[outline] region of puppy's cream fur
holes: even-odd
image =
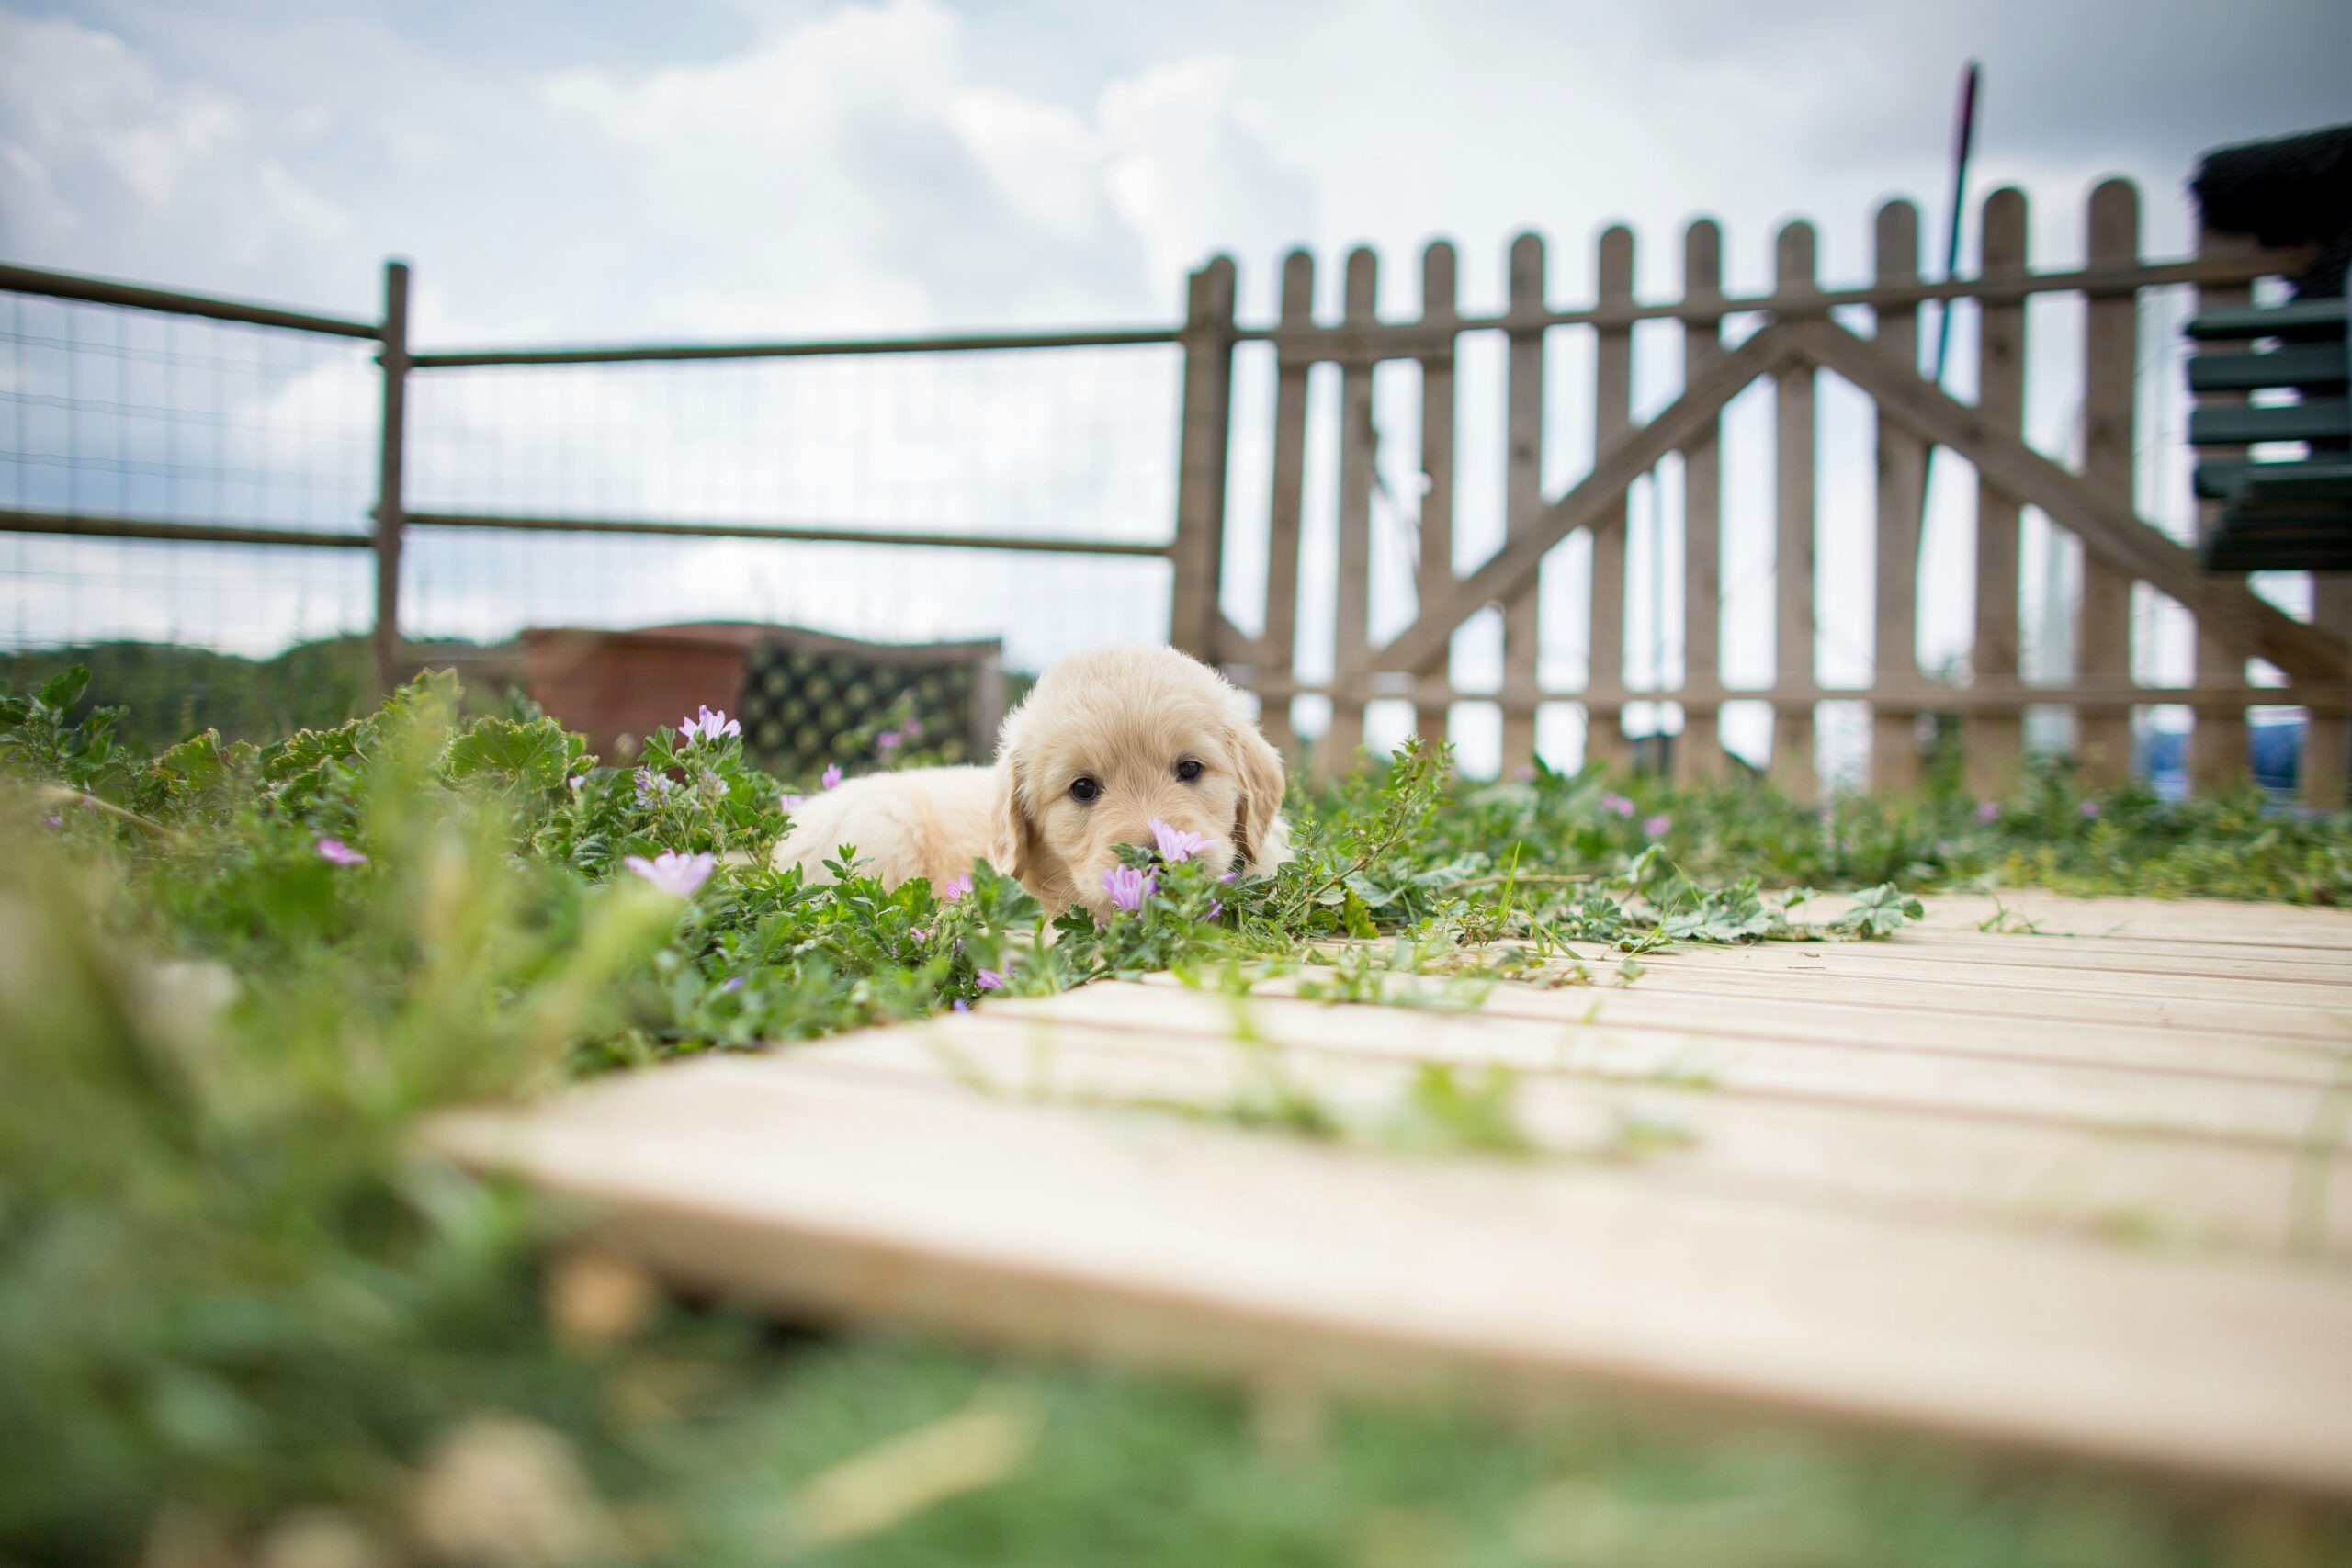
[[[1285,784],[1281,758],[1256,729],[1241,694],[1212,669],[1165,647],[1110,647],[1081,653],[1054,666],[1003,723],[995,765],[914,770],[858,779],[806,800],[775,855],[778,866],[800,865],[813,879],[830,879],[823,863],[849,844],[867,873],[892,886],[921,875],[937,890],[980,859],[1018,880],[1054,913],[1076,905],[1108,913],[1103,879],[1123,843],[1152,844],[1151,818],[1215,840],[1200,856],[1216,872],[1269,869],[1288,856],[1288,829],[1279,813]],[[1070,793],[1081,778],[1099,786],[1091,802]],[[1200,763],[1197,778],[1179,775],[1185,762]]]

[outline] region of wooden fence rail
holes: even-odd
[[[1332,719],[1315,756],[1327,770],[1353,755],[1371,700],[1408,700],[1422,735],[1442,735],[1454,702],[1498,707],[1506,772],[1533,760],[1537,710],[1567,702],[1584,710],[1587,758],[1619,767],[1633,755],[1623,716],[1629,704],[1674,704],[1683,719],[1673,768],[1687,782],[1720,773],[1719,715],[1727,701],[1767,702],[1774,714],[1770,776],[1796,794],[1814,791],[1816,705],[1838,699],[1870,704],[1870,783],[1901,788],[1919,778],[1918,715],[1960,715],[1968,782],[1989,793],[2015,779],[2029,705],[2071,707],[2079,764],[2098,784],[2127,775],[2133,708],[2177,702],[2195,711],[2192,776],[2201,785],[2245,773],[2248,706],[2301,706],[2309,716],[2302,779],[2314,802],[2342,798],[2352,596],[2328,579],[2315,587],[2316,625],[2295,620],[2253,593],[2243,577],[2213,576],[2137,509],[2134,442],[2144,381],[2174,368],[2140,369],[2139,310],[2146,290],[2193,286],[2202,305],[2245,299],[2255,281],[2295,268],[2303,257],[2209,233],[2194,258],[2153,262],[2139,255],[2139,195],[2129,180],[2109,179],[2089,194],[2085,266],[2034,272],[2024,193],[1997,189],[1983,202],[1978,276],[1923,281],[1917,209],[1895,199],[1876,213],[1874,281],[1861,288],[1822,288],[1813,226],[1793,220],[1776,235],[1773,291],[1742,298],[1724,293],[1721,229],[1703,218],[1684,231],[1681,299],[1637,301],[1634,234],[1613,225],[1599,237],[1594,302],[1559,310],[1545,301],[1544,241],[1523,234],[1509,247],[1505,311],[1480,318],[1458,310],[1454,247],[1439,240],[1422,254],[1420,315],[1383,321],[1376,310],[1377,257],[1366,248],[1349,254],[1340,321],[1313,319],[1314,258],[1301,251],[1284,261],[1279,320],[1265,328],[1233,324],[1231,263],[1203,272],[1187,327],[1186,457],[1227,449],[1229,430],[1198,431],[1195,418],[1229,419],[1235,344],[1270,343],[1275,372],[1263,634],[1250,637],[1220,615],[1225,518],[1182,510],[1176,548],[1179,642],[1219,661],[1266,701],[1270,732],[1295,751],[1287,699],[1308,693],[1331,699]],[[1831,687],[1814,659],[1820,618],[1817,383],[1827,371],[1876,402],[1874,675],[1866,686]],[[1723,409],[1759,378],[1772,385],[1775,675],[1762,689],[1730,689],[1722,668]],[[1374,367],[1410,363],[1420,379],[1418,615],[1385,644],[1370,645],[1370,540],[1379,455],[1371,405]],[[1684,601],[1681,683],[1654,682],[1638,690],[1624,678],[1628,490],[1671,457],[1681,462]],[[1930,451],[1942,447],[1975,470],[1973,645],[1964,684],[1930,679],[1918,662],[1921,544]],[[1467,575],[1454,572],[1457,344],[1476,331],[1505,337],[1501,547]],[[1340,367],[1336,615],[1329,678],[1301,679],[1296,649],[1310,368]],[[2068,468],[2027,443],[2027,300],[2054,292],[2085,298],[2080,453]],[[2029,506],[2079,540],[2085,556],[2070,676],[2028,680],[2021,673],[2020,536]],[[1546,339],[1563,327],[1594,333],[1594,457],[1589,472],[1556,497],[1544,493]],[[1578,531],[1591,539],[1586,679],[1562,685],[1538,678],[1545,607],[1536,585],[1544,558]],[[2133,681],[2132,582],[2144,581],[2189,610],[2197,625],[2196,674],[2178,687]],[[1917,371],[1921,305],[1962,299],[1979,309],[1974,404],[1961,402]],[[1644,424],[1633,422],[1633,327],[1645,320],[1680,324],[1683,391]],[[1453,633],[1488,605],[1500,609],[1500,687],[1466,691],[1447,674]],[[1872,336],[1859,336],[1833,311],[1868,310]],[[2285,674],[2283,687],[2250,678],[2255,658]]]

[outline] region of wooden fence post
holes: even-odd
[[[2015,680],[2019,669],[2019,505],[1979,474],[1977,489],[1975,633],[1971,666],[1976,679]],[[1980,303],[1978,408],[1986,425],[2011,434],[2024,430],[2025,310],[2021,300]],[[1973,711],[1964,721],[1966,783],[1980,795],[1998,796],[2014,787],[2022,760],[2022,713]],[[2028,208],[2023,191],[2004,186],[1989,194],[1983,208],[1982,273],[1987,278],[2017,277],[2027,270]]]
[[[1184,332],[1184,367],[1170,635],[1171,645],[1213,663],[1220,657],[1220,588],[1227,452],[1229,438],[1236,268],[1229,258],[1218,256],[1190,276]]]
[[[2200,791],[2221,787],[2245,776],[2250,765],[2249,739],[2243,712],[2199,707],[2195,713],[2187,756],[2190,786]],[[2246,678],[2246,662],[2201,625],[2195,635],[2193,682],[2241,685]],[[2253,298],[2250,284],[2199,285],[2194,307],[2198,313],[2248,305]],[[2209,230],[2199,233],[2199,257],[2233,255],[2254,247],[2253,236],[2227,234]],[[2204,499],[2197,503],[2196,540],[2201,544],[2218,527],[2225,502]],[[2207,391],[2192,396],[2195,410],[2247,401],[2244,392]],[[2194,450],[2196,462],[2240,459],[2247,454],[2244,446],[2202,446]],[[2251,344],[2215,343],[2199,345],[2200,354],[2218,354],[2251,349]]]
[[[1433,345],[1421,358],[1420,469],[1426,485],[1419,513],[1418,605],[1432,604],[1453,581],[1453,544],[1455,416],[1455,340],[1450,329],[1457,315],[1457,257],[1453,244],[1438,239],[1426,247],[1423,257],[1422,322],[1443,333],[1442,347]],[[1416,709],[1416,732],[1430,747],[1444,742],[1449,732],[1449,707],[1421,704]]]
[[[1303,496],[1305,436],[1312,362],[1278,344],[1265,609],[1261,641],[1269,681],[1278,683],[1289,680],[1295,669],[1299,571],[1299,540]],[[1295,249],[1283,260],[1279,324],[1286,330],[1313,325],[1314,261],[1310,252]],[[1297,737],[1291,722],[1292,698],[1284,694],[1265,701],[1260,725],[1269,739],[1295,763],[1298,761]]]
[[[371,639],[373,670],[379,695],[390,694],[404,676],[400,607],[401,557],[405,520],[404,499],[405,389],[410,367],[408,339],[409,269],[404,262],[391,259],[385,266],[385,303],[379,357],[381,379],[378,495],[373,513],[376,568],[376,610]]]
[[[1924,444],[1881,412],[1876,421],[1876,594],[1874,682],[1882,686],[1893,680],[1915,684],[1919,674],[1917,637],[1921,512],[1926,457]],[[1881,792],[1916,787],[1921,773],[1917,714],[1905,706],[1874,706],[1869,784]],[[1918,215],[1915,205],[1894,198],[1880,207],[1875,224],[1875,272],[1881,287],[1915,283],[1918,273]],[[1875,339],[1909,366],[1918,364],[1918,312],[1916,305],[1883,306],[1875,311]]]
[[[1591,528],[1587,679],[1589,691],[1621,694],[1623,688],[1628,508],[1623,495]],[[1597,328],[1595,368],[1595,453],[1606,450],[1632,423],[1632,325]],[[1613,224],[1599,236],[1597,274],[1599,307],[1633,304],[1636,243],[1630,228]],[[1586,704],[1585,761],[1599,761],[1613,773],[1625,771],[1631,760],[1620,707],[1614,695]]]
[[[2138,300],[2136,288],[2088,295],[2086,309],[2082,475],[2127,508],[2134,508]],[[2075,669],[2080,676],[2130,679],[2132,581],[2096,552],[2085,548]],[[2098,185],[2089,197],[2087,263],[2095,270],[2132,268],[2139,260],[2140,219],[2139,194],[2131,181],[2114,177]],[[2132,715],[2127,711],[2078,714],[2075,757],[2084,783],[2107,787],[2128,782],[2132,766]]]
[[[1683,448],[1683,547],[1685,570],[1683,727],[1675,752],[1675,780],[1683,784],[1714,781],[1724,772],[1718,721],[1722,694],[1720,658],[1720,419],[1708,421],[1701,436]],[[1721,298],[1722,239],[1719,224],[1708,218],[1690,223],[1684,243],[1684,297],[1694,303]],[[1685,388],[1698,380],[1722,354],[1720,317],[1683,321]]]
[[[1776,467],[1776,683],[1802,687],[1815,677],[1815,367],[1801,360],[1775,376]],[[1817,793],[1813,704],[1808,700],[1793,699],[1776,705],[1770,776],[1787,795],[1804,799]],[[1781,295],[1810,293],[1815,288],[1815,235],[1812,225],[1799,219],[1781,227],[1776,241],[1776,292]]]
[[[1539,321],[1509,329],[1507,356],[1507,442],[1505,506],[1507,536],[1525,531],[1544,508],[1542,488],[1545,327]],[[1512,700],[1532,697],[1537,689],[1540,640],[1541,567],[1503,602],[1503,690],[1506,699],[1502,722],[1501,765],[1506,778],[1532,764],[1534,756],[1535,717],[1532,705],[1515,709]],[[1544,302],[1545,253],[1542,236],[1525,232],[1514,238],[1509,252],[1508,293],[1510,314],[1540,312]]]
[[[1368,346],[1344,360],[1341,372],[1337,575],[1334,644],[1334,676],[1357,665],[1367,652],[1372,510],[1377,454],[1373,390],[1376,361]],[[1329,727],[1317,754],[1320,773],[1329,778],[1351,766],[1363,740],[1363,697],[1342,675],[1334,681]],[[1351,250],[1345,263],[1343,318],[1350,324],[1371,325],[1377,314],[1377,254],[1367,246]]]

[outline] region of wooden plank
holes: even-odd
[[[1335,667],[1343,671],[1362,661],[1368,645],[1371,532],[1376,446],[1374,402],[1374,363],[1367,359],[1344,362],[1341,373]],[[1330,728],[1317,752],[1318,773],[1328,778],[1351,766],[1363,739],[1363,699],[1342,682],[1331,700]],[[1357,247],[1347,257],[1343,312],[1347,320],[1363,322],[1375,318],[1377,299],[1377,256],[1369,247]]]
[[[1823,979],[1809,989],[1666,973],[1645,958],[1643,983],[1617,984],[1614,959],[1591,959],[1595,985],[1499,985],[1486,995],[1481,1013],[1583,1027],[1672,1032],[1730,1039],[1773,1039],[1800,1046],[1853,1046],[1965,1058],[2000,1058],[2320,1086],[2340,1082],[2346,1046],[2324,1034],[2267,1034],[2210,1017],[2169,1021],[2146,1008],[2118,1011],[2064,1005],[2026,1013],[1992,1013],[1945,1004],[1949,989],[1907,1007],[1914,987]],[[1267,977],[1258,985],[1264,996],[1295,997],[1302,980]],[[1408,999],[1432,995],[1428,985],[1393,979],[1382,989]]]
[[[1958,450],[2005,493],[2044,511],[2123,570],[2155,585],[2253,657],[2267,659],[2296,680],[2336,683],[2346,653],[2343,642],[2288,615],[2237,581],[2203,573],[2193,554],[1969,407],[1955,400],[1905,363],[1831,321],[1790,321],[1781,328],[1795,351],[1843,377],[1874,398],[1883,409],[1926,439]]]
[[[1681,451],[1683,471],[1684,637],[1684,684],[1683,728],[1675,752],[1675,782],[1685,786],[1719,780],[1725,771],[1715,706],[1721,689],[1721,468],[1720,419],[1709,419]],[[1701,304],[1722,295],[1722,235],[1716,220],[1702,218],[1689,224],[1684,240],[1684,296]],[[1684,386],[1699,383],[1722,355],[1722,322],[1719,317],[1684,321]]]
[[[2229,1028],[2156,1029],[2088,1010],[2079,1018],[2046,1017],[2022,1028],[2014,1018],[1957,1010],[1909,1010],[1882,988],[1874,1000],[1861,998],[1850,987],[1824,986],[1819,996],[1767,996],[1746,991],[1730,1006],[1716,990],[1668,978],[1664,985],[1604,983],[1614,968],[1596,964],[1597,987],[1550,988],[1515,985],[1492,990],[1481,1010],[1488,1015],[1536,1018],[1558,1026],[1675,1032],[1975,1058],[1987,1056],[2126,1070],[2261,1079],[2319,1088],[2338,1083],[2344,1072],[2345,1049],[2330,1041],[2253,1036]],[[1280,994],[1285,987],[1270,980],[1264,985]]]
[[[2020,510],[2016,499],[1979,471],[1976,501],[1976,601],[1971,671],[2006,679],[2019,671],[2020,618],[2019,550]],[[1977,406],[1983,423],[2007,434],[2023,435],[2026,348],[2024,304],[1987,302],[1980,310]],[[2021,713],[1969,714],[1963,721],[1966,742],[1963,773],[1967,787],[1983,797],[2002,797],[2015,787],[2023,758]],[[2012,186],[1991,192],[1983,206],[1983,271],[1989,276],[2013,277],[2027,271],[2028,218],[2026,195]]]
[[[1542,487],[1544,429],[1545,331],[1537,326],[1512,330],[1508,333],[1505,491],[1506,545],[1528,534],[1544,504]],[[1536,685],[1540,652],[1541,562],[1539,558],[1502,597],[1504,689],[1532,691]],[[1511,314],[1540,312],[1544,306],[1546,273],[1544,243],[1540,235],[1524,232],[1514,239],[1509,251],[1508,294]],[[1506,710],[1502,726],[1501,763],[1506,778],[1532,764],[1534,757],[1534,715]]]
[[[2099,974],[2145,973],[2196,976],[2319,980],[2352,986],[2352,967],[2343,956],[2314,950],[2282,949],[2258,944],[2204,942],[2192,947],[2116,939],[2039,939],[2018,933],[1963,932],[1908,930],[1887,942],[1848,948],[1849,952],[1961,963],[2041,967]],[[1793,944],[1795,951],[1811,951],[1814,944]]]
[[[1717,971],[1941,980],[1970,974],[1988,987],[2005,990],[2165,999],[2208,999],[2256,1007],[2340,1008],[2346,1010],[2346,1045],[2352,1045],[2352,964],[2339,969],[2301,964],[2291,974],[2268,964],[2249,975],[2240,960],[2233,974],[2212,973],[2219,965],[2209,964],[2199,973],[2156,969],[2144,960],[2138,967],[2112,968],[2083,962],[2046,964],[2009,963],[1990,955],[1915,959],[1905,943],[1768,943],[1748,947],[1682,947],[1658,956],[1669,974]]]
[[[1680,398],[1608,452],[1600,454],[1587,477],[1545,508],[1531,525],[1464,578],[1435,605],[1424,605],[1413,625],[1374,654],[1358,676],[1378,670],[1423,673],[1442,660],[1453,629],[1487,604],[1531,589],[1543,556],[1575,529],[1590,525],[1632,481],[1697,434],[1730,400],[1758,377],[1772,373],[1795,354],[1794,328],[1765,326],[1724,356],[1702,380],[1688,386]]]
[[[1420,468],[1425,486],[1419,507],[1416,604],[1430,604],[1453,584],[1453,536],[1455,411],[1455,339],[1447,332],[1442,347],[1421,355]],[[1422,276],[1422,323],[1442,333],[1457,316],[1458,268],[1454,246],[1438,239],[1424,248]],[[1416,730],[1432,748],[1448,739],[1450,712],[1446,704],[1423,704],[1416,707]]]
[[[1278,347],[1272,449],[1266,604],[1261,646],[1269,666],[1260,676],[1288,677],[1295,667],[1306,438],[1311,363],[1283,355]],[[1280,310],[1282,321],[1290,327],[1313,323],[1314,258],[1303,248],[1285,256],[1282,276]],[[1292,725],[1288,698],[1267,697],[1259,722],[1269,739],[1295,766],[1299,760],[1298,738]]]
[[[2347,1034],[2347,1016],[2342,1005],[2264,1004],[2243,998],[2221,1000],[2107,993],[2075,995],[2017,988],[2004,991],[1965,979],[1889,978],[1882,980],[1849,976],[1838,985],[1834,1001],[1840,1005],[1871,1005],[1909,1014],[1941,1012],[1973,1018],[2041,1022],[2054,1021],[2112,1021],[2147,1029],[2188,1029],[2208,1033],[2233,1033],[2245,1038],[2342,1044]],[[1675,974],[1664,982],[1682,994],[1716,996],[1730,999],[1773,996],[1803,1000],[1817,995],[1805,976],[1753,975],[1734,976]]]
[[[2086,303],[2082,471],[2085,480],[2103,491],[2123,508],[2136,512],[2135,450],[2139,341],[2137,291],[2127,290],[2091,295]],[[2104,677],[2131,676],[2131,580],[2094,551],[2084,551],[2075,662],[2077,671]],[[2139,260],[2140,203],[2136,185],[2120,177],[2105,180],[2090,193],[2087,219],[2089,265],[2095,267],[2129,265]],[[2132,715],[2085,713],[2076,715],[2075,763],[2086,784],[2115,786],[2130,780],[2132,759]]]
[[[2201,791],[2223,787],[2243,778],[2250,768],[2250,740],[2243,716],[2199,712],[2194,717],[2186,762],[2191,787]],[[2194,656],[2199,682],[2243,680],[2246,674],[2244,651],[2200,619],[2196,629]],[[2246,305],[2254,298],[2248,283],[2199,286],[2196,292],[2196,313],[2201,317],[2214,310]],[[2237,256],[2252,248],[2251,236],[2230,235],[2209,230],[2199,232],[2199,255]],[[2213,499],[2197,502],[2195,540],[2202,546],[2220,529],[2226,503]],[[2206,391],[2192,395],[2192,411],[2244,405],[2247,400],[2243,392]],[[2201,446],[2195,449],[2196,462],[2225,461],[2247,457],[2245,446]],[[2248,352],[2251,343],[2210,344],[2205,353]],[[2230,581],[2244,584],[2243,574],[2231,574]]]
[[[2019,887],[1987,893],[1953,892],[1936,895],[1926,903],[1928,929],[1971,927],[2002,908],[2041,922],[2048,936],[2123,937],[2202,943],[2222,941],[2324,949],[2335,955],[2352,950],[2352,910],[2283,905],[2247,904],[2212,898],[2079,897],[2036,887]]]
[[[1917,437],[1882,412],[1877,418],[1875,680],[1918,677],[1917,612],[1926,449]],[[1870,784],[1880,791],[1907,791],[1920,784],[1923,761],[1915,714],[1880,707],[1873,710]],[[1917,277],[1919,242],[1917,210],[1908,200],[1894,199],[1881,206],[1875,224],[1876,276],[1883,285],[1897,285]],[[1889,352],[1916,366],[1919,356],[1917,307],[1895,305],[1877,312],[1874,339]]]
[[[1809,362],[1784,367],[1775,378],[1776,506],[1776,673],[1781,679],[1815,677],[1815,369]],[[1814,714],[1810,704],[1780,704],[1776,705],[1769,775],[1782,791],[1799,799],[1811,798],[1820,788],[1815,770]],[[1816,288],[1815,233],[1810,223],[1796,220],[1781,227],[1776,243],[1776,287],[1781,295],[1804,295]]]
[[[2283,972],[2331,969],[2344,962],[2333,950],[2227,939],[2171,941],[2142,936],[2078,936],[1988,925],[1983,931],[1920,926],[1906,928],[1902,940],[1905,949],[1967,953],[1989,942],[2047,956],[2037,961],[2053,963],[2104,963],[2118,966],[2137,961],[2162,966],[2181,963],[2248,961]],[[2193,967],[2176,972],[2197,972]]]
[[[1283,985],[1275,981],[1249,1011],[1252,1031],[1269,1042],[1442,1055],[1449,1037],[1487,1041],[1491,1050],[1515,1040],[1524,1048],[1516,1065],[1598,1080],[1698,1086],[1736,1096],[1974,1115],[2292,1146],[2305,1135],[2325,1088],[2279,1080],[2118,1072],[2102,1066],[2008,1056],[1897,1051],[1839,1041],[1619,1026],[1583,1021],[1583,1011],[1537,1023],[1498,1011],[1456,1016],[1424,1010],[1284,1004]],[[1162,987],[1148,1003],[1152,1030],[1223,1035],[1232,1029],[1233,1009],[1227,998]],[[1810,999],[1788,976],[1742,975],[1679,982],[1674,994],[1690,998]],[[1112,1026],[1140,1010],[1134,995],[1098,985],[1056,998],[1047,1010],[1057,1019]],[[2044,998],[2051,1016],[2110,1017],[2107,998]],[[1962,986],[1904,982],[1924,995],[1919,1011],[1949,1008]],[[1871,982],[1846,978],[1834,987],[1839,998],[1872,993]],[[1540,988],[1511,987],[1510,1008],[1532,1007]],[[1902,1038],[1900,1011],[1882,1021],[1887,1039]],[[1898,986],[1876,987],[1879,1004],[1893,1009]],[[1583,996],[1587,1012],[1597,998],[1609,1016],[1613,996]]]
[[[1393,1118],[1422,1063],[1437,1060],[1521,1069],[1510,1111],[1515,1125],[1544,1154],[1571,1159],[1637,1163],[1647,1182],[1755,1200],[1837,1206],[1866,1214],[2200,1249],[2343,1258],[2352,1255],[2352,1162],[2338,1156],[2312,1170],[2291,1151],[1951,1116],[1754,1100],[1682,1087],[1600,1085],[1544,1071],[1542,1051],[1491,1032],[1467,1031],[1432,1053],[1326,1046],[1283,1049],[1277,1069],[1286,1084],[1351,1126],[1374,1128]],[[1231,1038],[1064,1021],[1042,1009],[1013,1021],[990,1010],[929,1028],[883,1031],[808,1051],[802,1059],[829,1071],[953,1079],[1015,1099],[1105,1107],[1189,1107],[1212,1114],[1263,1089],[1269,1058]]]
[[[1587,675],[1589,686],[1602,690],[1623,685],[1628,508],[1622,491],[1611,512],[1606,513],[1591,526]],[[1632,423],[1633,333],[1631,323],[1597,329],[1595,356],[1595,452],[1602,451],[1622,438]],[[1632,230],[1621,224],[1606,228],[1599,238],[1597,264],[1598,298],[1604,306],[1633,299],[1636,246]],[[1614,774],[1630,771],[1632,754],[1623,731],[1622,710],[1589,701],[1586,705],[1585,761],[1600,762]]]
[[[1219,255],[1192,276],[1189,281],[1176,525],[1172,577],[1170,641],[1210,662],[1218,657],[1218,624],[1231,396],[1235,272],[1231,259]]]
[[[897,1081],[867,1082],[716,1056],[616,1080],[519,1117],[477,1115],[439,1122],[435,1144],[471,1166],[512,1171],[602,1212],[602,1241],[681,1283],[798,1314],[917,1326],[989,1344],[1240,1375],[1280,1373],[1388,1391],[1471,1391],[1521,1405],[1600,1388],[1643,1399],[1898,1425],[2233,1478],[2352,1492],[2352,1283],[2332,1269],[2171,1257],[1664,1188],[1632,1172],[1585,1167],[1536,1176],[1511,1162],[1386,1160],[1169,1120],[1013,1104]],[[777,1086],[754,1097],[744,1083],[763,1073]]]

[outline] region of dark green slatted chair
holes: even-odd
[[[2346,301],[2337,299],[2212,310],[2192,319],[2186,333],[2197,344],[2243,344],[2251,347],[2195,355],[2188,362],[2188,383],[2193,393],[2290,391],[2294,401],[2201,406],[2189,416],[2189,442],[2198,448],[2302,442],[2306,454],[2296,458],[2211,460],[2199,464],[2194,479],[2199,496],[2224,502],[2219,524],[2203,544],[2203,563],[2209,570],[2237,572],[2282,570],[2352,572],[2352,341],[2348,341]]]

